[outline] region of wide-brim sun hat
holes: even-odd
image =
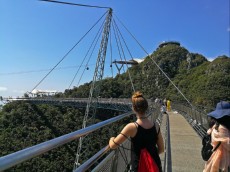
[[[208,116],[209,116],[213,117],[217,119],[221,118],[225,116],[230,116],[230,102],[224,101],[220,101],[222,102],[217,103],[216,108],[215,110],[209,113],[208,112]]]

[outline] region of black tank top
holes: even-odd
[[[157,133],[155,125],[151,128],[150,129],[146,129],[141,126],[137,123],[135,121],[135,125],[137,126],[137,131],[136,135],[132,138],[131,139],[132,144],[131,147],[131,159],[132,171],[137,171],[139,162],[140,154],[141,149],[146,148],[158,166],[160,172],[162,171],[161,162],[158,152],[156,144],[157,140]]]

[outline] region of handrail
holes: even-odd
[[[165,149],[164,165],[164,172],[171,172],[172,170],[171,155],[171,148],[170,141],[171,143],[170,136],[170,128],[169,117],[167,113],[166,118],[167,118],[166,121],[166,131],[165,136],[166,134],[165,138],[166,136],[165,141],[165,145],[166,151]]]
[[[206,114],[204,113],[206,112],[198,111],[198,109],[192,108],[188,106],[179,104],[174,103],[176,104],[173,104],[173,108],[180,112],[180,114],[182,114],[192,127],[202,139],[206,132],[206,131],[208,128],[208,119]]]
[[[111,158],[114,163],[114,160],[115,162],[114,157],[116,153],[115,151],[111,151],[108,155],[109,156],[106,156],[93,170],[92,168],[92,172],[95,172],[102,171],[103,165],[105,164],[109,164],[109,163],[111,160]],[[113,169],[113,164],[111,164],[110,168],[109,166],[110,171],[115,171],[111,169]],[[108,169],[107,167],[106,169]]]
[[[117,121],[129,116],[133,114],[133,112],[128,112],[123,114],[104,121],[98,123],[85,128],[73,132],[56,138],[39,144],[16,152],[2,157],[0,157],[0,171],[6,170],[7,169],[13,166],[44,153],[49,151],[62,145],[81,137],[86,135],[98,129]]]
[[[83,164],[77,168],[74,172],[81,172],[85,171],[91,167],[95,162],[97,160],[101,157],[108,151],[110,150],[109,145],[107,145],[107,146],[103,148],[93,156],[89,159]]]

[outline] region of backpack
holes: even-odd
[[[145,148],[141,150],[139,162],[138,167],[138,172],[159,172],[159,169],[156,163],[149,153],[146,148]]]
[[[213,150],[213,146],[211,144],[211,136],[210,134],[207,134],[203,137],[202,141],[202,145],[201,154],[204,161],[208,161],[214,151],[220,146],[221,142],[220,141],[214,149]]]

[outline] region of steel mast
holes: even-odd
[[[104,72],[104,66],[106,55],[107,48],[109,35],[110,31],[112,16],[112,10],[113,9],[109,8],[108,13],[106,17],[106,19],[103,30],[102,38],[96,64],[93,80],[91,86],[87,104],[85,113],[83,121],[82,128],[84,128],[87,126],[94,124],[98,100],[100,93],[100,87]],[[74,165],[74,170],[82,163],[86,160],[88,158],[84,155],[85,151],[84,153],[85,150],[81,150],[85,143],[90,144],[91,141],[88,135],[87,138],[80,137],[76,157]]]

